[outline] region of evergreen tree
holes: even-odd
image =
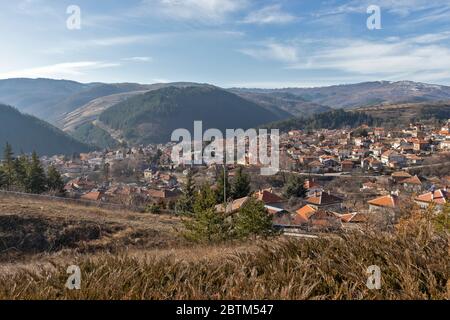
[[[250,179],[248,175],[243,172],[243,168],[240,166],[237,171],[234,180],[231,191],[233,199],[237,199],[248,196],[250,192]]]
[[[204,185],[197,194],[194,206],[194,215],[191,219],[183,221],[186,229],[185,237],[192,241],[201,242],[216,242],[225,239],[228,235],[228,227],[224,215],[216,212],[215,210],[216,198],[215,194],[209,185]]]
[[[4,147],[3,162],[3,167],[5,186],[7,190],[10,190],[13,185],[14,181],[14,160],[13,156],[14,154],[11,146],[7,141],[5,148]]]
[[[60,173],[54,166],[50,166],[48,169],[47,176],[47,185],[48,189],[57,192],[62,192],[64,187],[64,183]]]
[[[284,194],[285,197],[288,198],[295,197],[300,198],[305,197],[306,193],[306,190],[304,186],[304,180],[301,176],[295,175],[291,175],[285,187]]]
[[[34,151],[31,158],[31,162],[29,167],[27,177],[28,175],[27,184],[27,192],[39,194],[46,191],[46,185],[47,181],[46,176],[44,170],[36,153]]]
[[[231,188],[228,177],[228,172],[225,168],[221,173],[217,182],[216,199],[218,204],[219,203],[224,203],[225,201],[224,192],[226,192],[226,196],[227,198],[226,200],[232,196],[230,192]]]
[[[183,194],[177,202],[176,204],[176,208],[177,212],[178,212],[185,215],[191,215],[194,211],[194,203],[196,199],[195,188],[195,184],[193,178],[193,174],[191,170],[189,170],[185,187],[183,191]]]
[[[22,191],[25,191],[28,182],[27,179],[28,179],[27,172],[29,165],[29,160],[27,156],[23,155],[14,160],[13,164],[14,172],[14,184],[16,188]]]
[[[235,229],[237,236],[243,238],[251,236],[268,236],[274,232],[273,228],[272,217],[270,213],[266,209],[264,206],[264,203],[252,197],[242,206],[236,218],[235,225]]]
[[[6,184],[6,176],[3,170],[3,166],[0,165],[0,189],[2,189]]]

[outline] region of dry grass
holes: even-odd
[[[131,246],[126,250],[109,253],[105,250],[90,252],[71,251],[66,253],[57,252],[32,256],[28,260],[4,264],[0,270],[0,299],[443,299],[448,298],[446,285],[449,275],[448,240],[445,235],[439,234],[422,221],[416,221],[412,229],[406,222],[394,234],[368,233],[353,233],[331,238],[287,240],[283,238],[269,241],[259,240],[249,243],[186,247],[182,245],[161,247],[143,247]],[[67,280],[66,268],[72,264],[80,266],[82,274],[81,290],[69,290],[64,287]],[[366,270],[369,265],[378,265],[382,273],[381,290],[369,290],[366,286],[367,277]],[[142,220],[143,225],[149,226],[143,217],[138,216],[134,222]],[[110,218],[118,223],[127,216]],[[109,216],[112,212],[98,213]]]

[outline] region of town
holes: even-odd
[[[288,235],[317,234],[361,226],[367,223],[376,223],[388,227],[394,225],[401,211],[414,206],[422,210],[430,208],[435,212],[440,212],[449,201],[450,171],[450,121],[438,124],[413,123],[403,128],[390,129],[363,125],[359,127],[333,130],[291,130],[280,135],[280,172],[272,177],[259,175],[259,165],[244,163],[224,166],[215,164],[190,165],[176,164],[170,159],[174,143],[133,147],[122,147],[115,150],[96,151],[68,156],[41,156],[40,161],[47,172],[51,168],[58,171],[64,184],[60,190],[47,190],[45,194],[103,205],[115,205],[151,213],[184,214],[178,204],[185,193],[187,180],[198,188],[204,184],[221,193],[215,209],[217,214],[232,214],[237,212],[252,198],[262,202],[266,210],[271,214],[273,225]],[[240,195],[224,194],[224,171],[226,175],[226,184],[231,184],[237,174],[248,176],[248,190]],[[21,191],[12,186],[4,187],[5,192]]]

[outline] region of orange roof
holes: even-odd
[[[294,219],[296,222],[298,218],[299,221],[307,222],[308,218],[317,210],[312,207],[308,205],[306,205],[296,211],[297,215]]]
[[[321,192],[321,193],[311,196],[306,199],[307,203],[313,204],[316,205],[326,205],[331,204],[338,203],[342,202],[342,199],[338,197],[325,192]]]
[[[82,199],[87,200],[97,201],[101,199],[102,193],[98,191],[92,191],[94,192],[90,192],[81,196]]]
[[[420,179],[419,179],[417,175],[414,176],[403,180],[399,183],[406,184],[410,184],[421,185],[422,183]]]
[[[340,218],[342,222],[347,223],[352,223],[365,222],[367,221],[367,217],[363,214],[359,213],[347,213],[349,214],[344,214],[340,215]]]
[[[258,190],[260,191],[256,192],[254,196],[259,200],[262,201],[266,204],[277,203],[284,202],[284,199],[280,197],[272,192],[268,190]]]
[[[408,178],[412,177],[408,172],[404,171],[399,171],[392,173],[391,177],[404,178]]]
[[[445,190],[441,189],[438,189],[433,192],[430,192],[420,195],[414,199],[417,201],[422,202],[440,204],[446,204],[449,196],[449,193]]]
[[[396,208],[398,204],[398,197],[393,195],[387,195],[368,201],[369,204],[381,207]]]

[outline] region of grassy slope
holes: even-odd
[[[213,299],[409,299],[442,299],[446,297],[446,284],[448,277],[448,242],[446,238],[428,229],[421,219],[414,218],[412,226],[406,225],[394,234],[388,235],[368,232],[321,239],[255,241],[237,244],[187,247],[172,229],[178,225],[178,219],[125,212],[112,212],[104,210],[25,200],[15,203],[13,199],[0,198],[0,211],[3,218],[8,211],[24,218],[29,215],[64,221],[80,226],[88,221],[95,222],[103,229],[107,225],[116,225],[117,231],[105,232],[103,238],[77,242],[75,248],[61,250],[52,255],[42,254],[0,265],[0,299]],[[63,288],[67,279],[66,268],[72,264],[80,265],[82,273],[82,289],[78,291],[69,291]],[[369,265],[378,265],[382,271],[382,286],[380,290],[369,290],[366,286],[367,277],[366,270]],[[11,226],[11,223],[1,223],[3,236],[5,226]],[[144,239],[141,245],[132,244],[138,239]],[[129,249],[124,250],[126,242]]]

